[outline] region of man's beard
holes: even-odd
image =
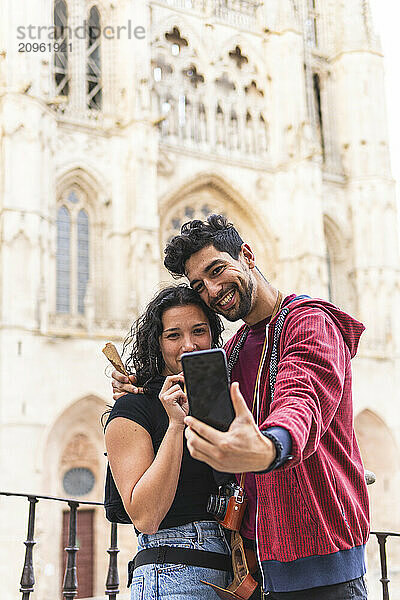
[[[233,288],[237,293],[239,297],[239,303],[237,308],[233,307],[231,310],[226,312],[222,310],[217,306],[210,307],[216,312],[221,315],[229,321],[234,322],[239,320],[243,320],[249,313],[251,309],[252,305],[253,282],[249,276],[248,282],[244,282],[243,291],[240,290],[236,284],[235,284]]]

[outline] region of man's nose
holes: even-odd
[[[204,282],[205,287],[207,291],[208,295],[210,299],[215,299],[220,294],[221,290],[221,285],[218,283],[211,280],[209,280]]]

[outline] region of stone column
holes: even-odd
[[[376,50],[375,40],[369,44],[361,11],[359,6],[359,27],[355,30],[346,12],[348,8],[346,3],[342,15],[344,32],[343,47],[331,64],[335,80],[336,108],[338,116],[338,137],[344,166],[348,181],[348,198],[352,213],[354,278],[356,283],[359,301],[359,316],[368,326],[364,347],[369,348],[373,354],[400,352],[394,339],[389,345],[384,333],[387,328],[398,335],[399,329],[397,311],[391,310],[389,301],[380,302],[377,312],[376,298],[372,298],[369,290],[377,290],[386,298],[398,299],[398,291],[400,282],[398,242],[396,232],[396,215],[394,182],[390,170],[383,74],[383,58]]]
[[[289,3],[278,3],[273,18],[267,20],[271,27],[264,40],[264,56],[270,78],[270,149],[271,163],[275,170],[273,180],[270,209],[277,227],[276,234],[279,240],[279,254],[278,283],[285,289],[320,296],[327,296],[327,283],[323,228],[321,161],[308,118],[308,107],[304,68],[303,35]]]
[[[119,267],[120,276],[125,280],[124,303],[132,308],[132,298],[136,299],[138,311],[143,308],[158,285],[160,276],[161,262],[159,247],[159,222],[157,192],[157,172],[159,129],[154,123],[158,115],[152,108],[151,89],[152,84],[150,22],[150,9],[145,1],[131,3],[124,14],[136,25],[144,26],[146,34],[145,39],[130,39],[125,49],[131,56],[129,71],[126,75],[129,81],[135,81],[134,86],[127,82],[128,87],[133,88],[133,96],[128,93],[126,99],[126,113],[132,116],[130,120],[124,119],[121,134],[123,142],[123,177],[127,183],[120,204],[123,208],[117,210],[115,247],[124,246],[125,264]]]

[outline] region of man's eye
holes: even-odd
[[[203,284],[199,284],[193,288],[197,293],[201,293],[202,289],[203,291],[204,286]]]
[[[223,266],[221,266],[223,265],[219,266],[214,269],[213,270],[213,275],[217,275],[223,270]]]

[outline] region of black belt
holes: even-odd
[[[166,546],[160,546],[141,550],[128,565],[128,588],[132,582],[133,572],[137,567],[147,564],[182,564],[225,571],[231,571],[232,567],[231,559],[230,555],[225,554],[194,549]]]

